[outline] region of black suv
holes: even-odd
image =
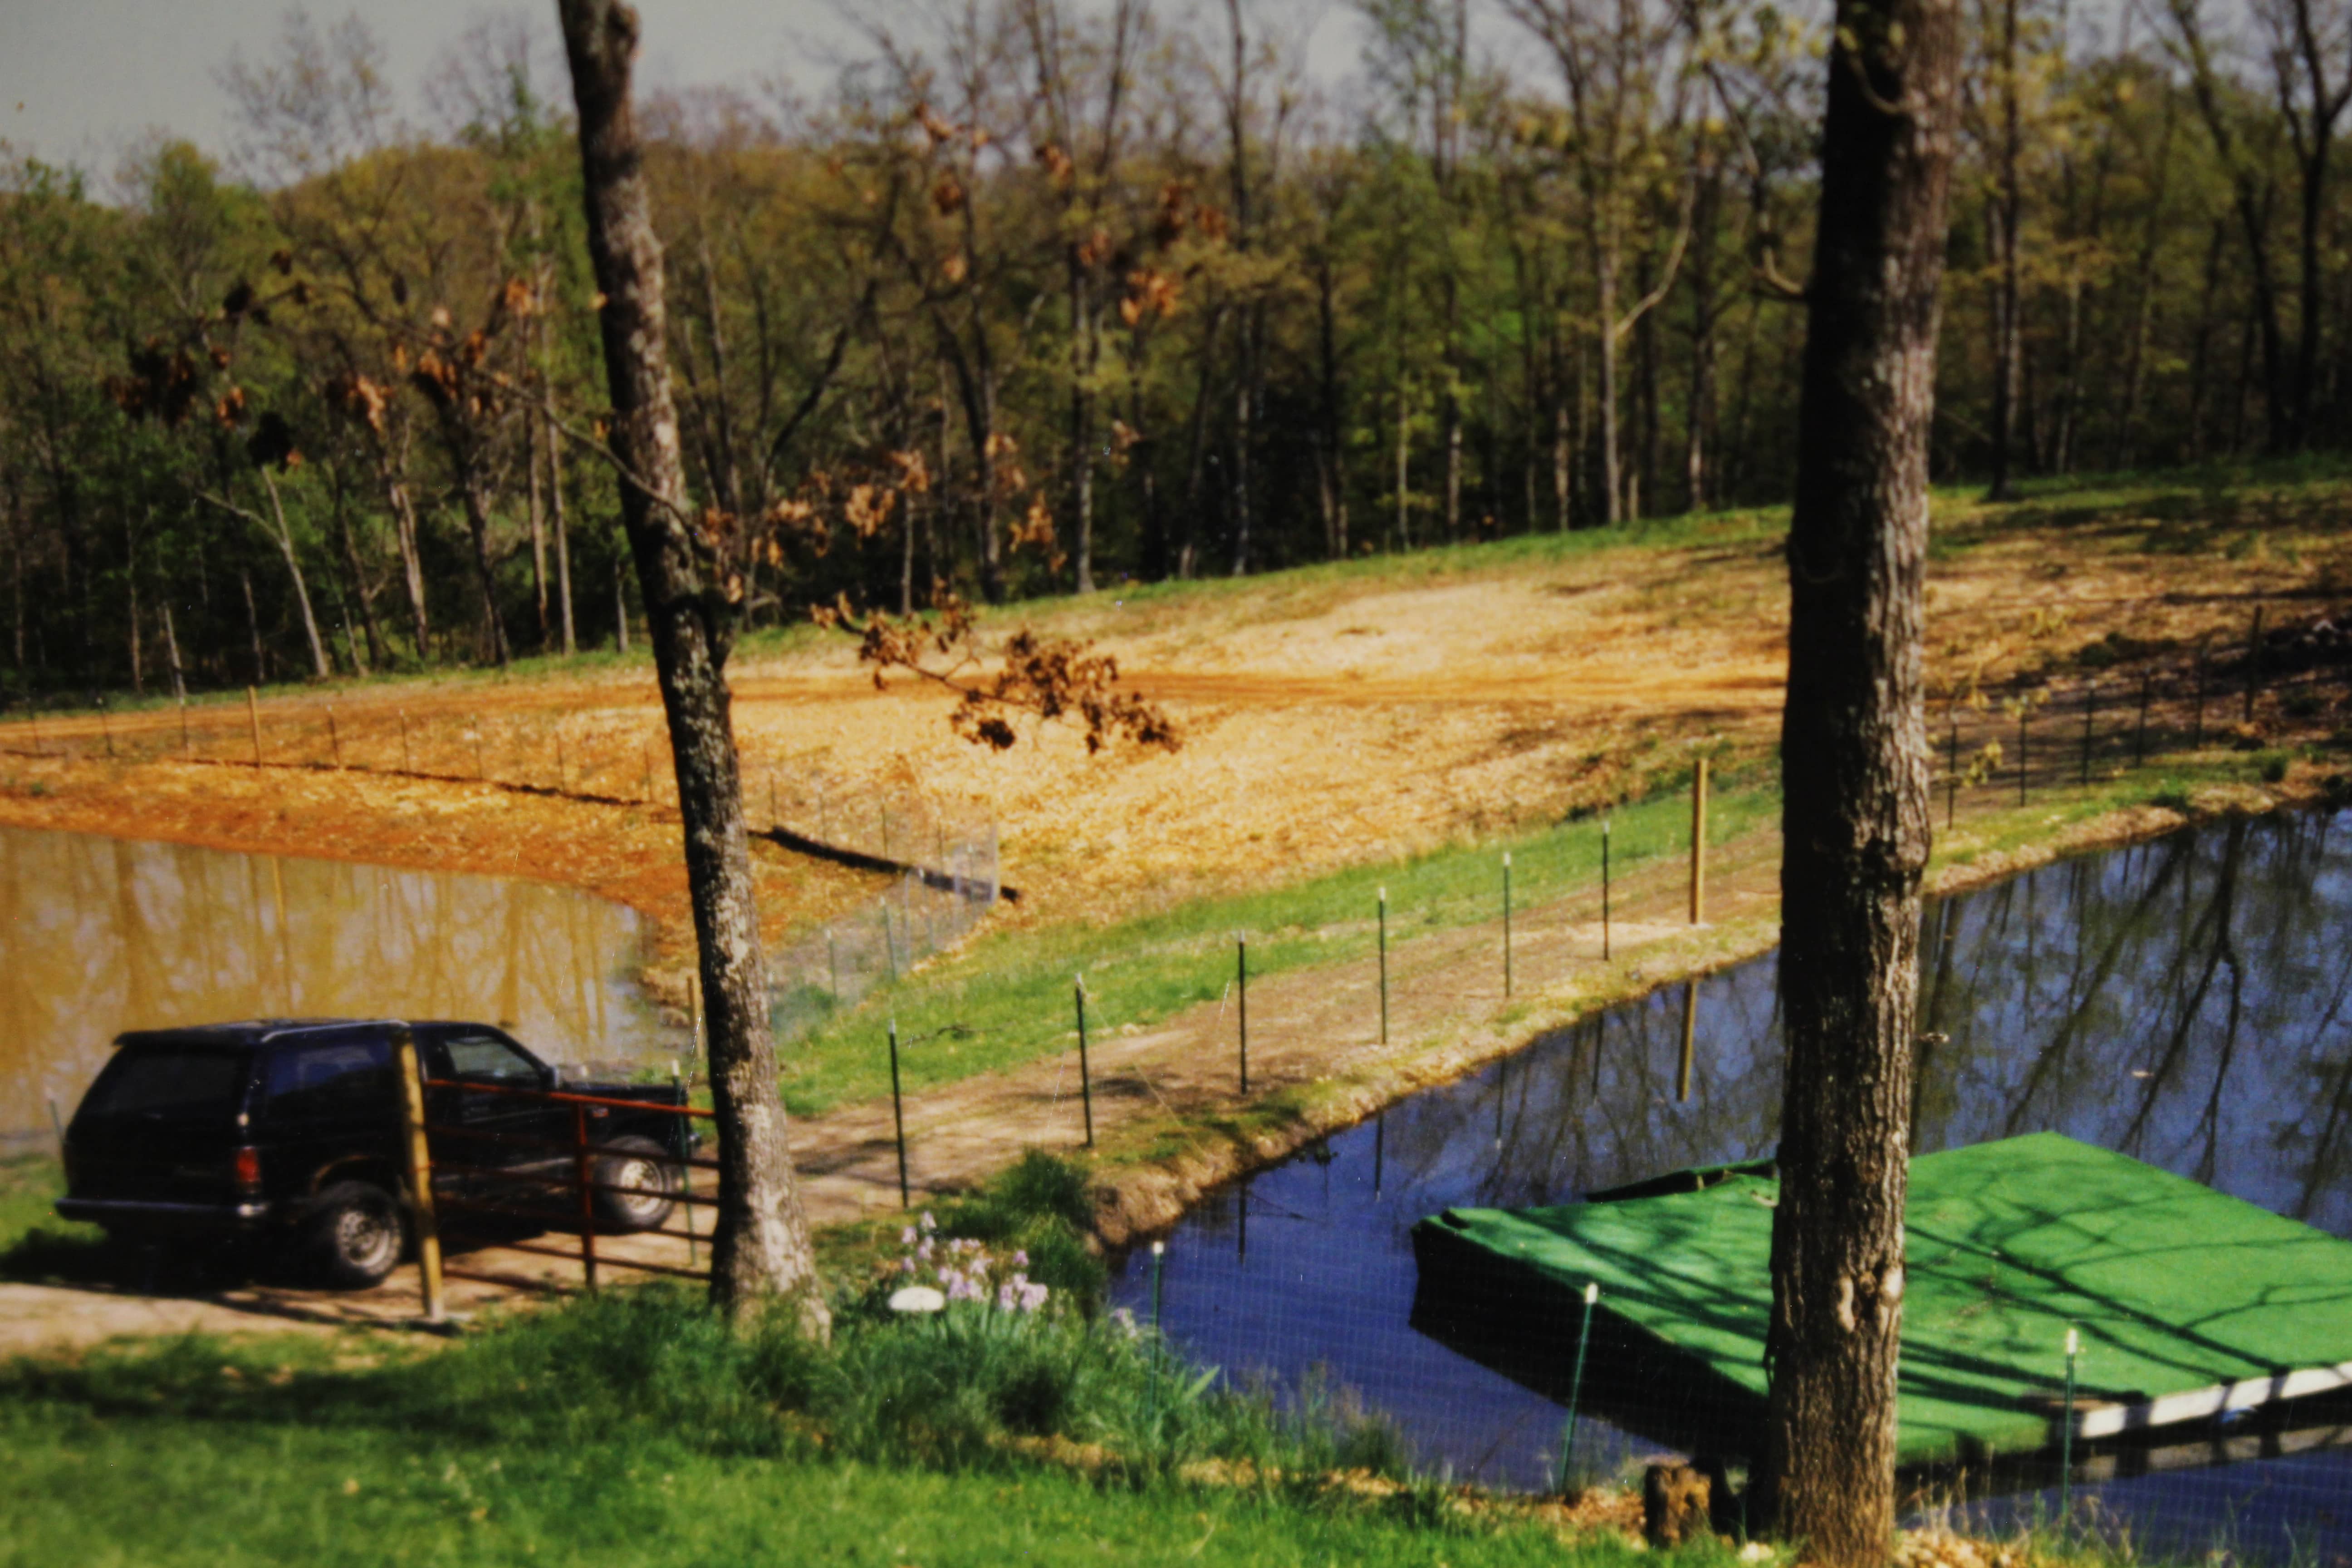
[[[413,1032],[425,1078],[499,1089],[557,1089],[561,1076],[499,1029],[475,1023],[271,1019],[126,1034],[84,1097],[65,1134],[68,1195],[56,1204],[59,1214],[145,1243],[193,1242],[241,1235],[295,1241],[332,1283],[358,1289],[379,1283],[401,1260],[408,1237],[403,1121],[394,1037],[402,1027]],[[436,1194],[482,1194],[513,1204],[513,1178],[571,1179],[576,1106],[511,1094],[428,1089],[426,1122],[464,1129],[467,1135],[428,1137]],[[589,1106],[588,1140],[601,1150],[592,1173],[595,1184],[639,1190],[594,1194],[600,1223],[625,1231],[656,1227],[670,1215],[680,1169],[667,1161],[691,1152],[686,1118],[651,1109],[682,1102],[673,1086],[560,1083],[565,1092],[645,1102],[647,1111]]]

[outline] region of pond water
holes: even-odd
[[[2230,821],[2051,867],[1928,906],[1923,933],[1922,1034],[1915,1101],[1917,1153],[2046,1130],[2119,1151],[2341,1236],[2352,1237],[2352,812]],[[1162,1285],[1166,1330],[1198,1359],[1290,1389],[1317,1371],[1399,1421],[1422,1462],[1501,1487],[1542,1488],[1557,1474],[1563,1410],[1412,1329],[1412,1224],[1449,1205],[1543,1205],[1686,1165],[1770,1156],[1776,1142],[1781,1056],[1774,960],[1768,955],[1696,985],[1696,1075],[1688,1100],[1675,1097],[1686,991],[1680,985],[1547,1037],[1475,1076],[1426,1093],[1202,1202],[1170,1236]],[[2143,1542],[2200,1553],[2220,1533],[2248,1556],[2352,1558],[2352,1413],[2307,1408],[2223,1435],[2178,1428],[2166,1447],[2097,1458],[2078,1471],[2074,1492]],[[1606,1475],[1654,1449],[1589,1415],[1578,1427],[1574,1468]],[[1991,1525],[2056,1504],[2031,1478],[1983,1508]],[[1148,1314],[1150,1263],[1139,1249],[1119,1264],[1114,1300]]]
[[[558,1063],[645,1063],[675,1056],[682,1037],[665,1037],[627,975],[642,933],[634,911],[573,890],[533,882],[222,852],[177,845],[0,827],[0,1152],[48,1142],[51,1108],[68,1117],[118,1033],[127,1029],[263,1016],[352,1016],[471,1018],[504,1023],[533,1050]]]

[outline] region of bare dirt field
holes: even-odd
[[[989,617],[1091,640],[1181,721],[1185,744],[1173,755],[1115,748],[1090,758],[1070,731],[1036,726],[1010,752],[988,752],[950,735],[940,690],[901,677],[879,693],[844,641],[797,633],[781,648],[748,647],[730,668],[751,818],[878,851],[885,810],[896,815],[898,858],[917,859],[942,824],[996,823],[1008,879],[1028,895],[1009,919],[1048,925],[1392,857],[1612,799],[1705,738],[1761,749],[1777,731],[1784,650],[1785,572],[1774,527],[1737,515],[1675,527],[1668,543],[1531,541],[1382,563],[1041,604]],[[0,821],[558,880],[626,902],[678,930],[685,891],[651,671],[639,664],[277,694],[262,700],[257,749],[242,702],[199,706],[185,746],[171,710],[0,725]],[[2234,649],[2257,604],[2279,619],[2352,593],[2352,537],[2332,526],[2333,489],[2209,497],[2121,494],[2088,518],[1946,508],[1929,586],[1932,679],[2000,687],[2105,640],[2178,652],[2200,637]],[[762,847],[763,902],[777,931],[870,896],[872,879]],[[438,778],[365,776],[402,768]]]

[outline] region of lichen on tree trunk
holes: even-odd
[[[1784,731],[1783,938],[1780,962],[1788,1046],[1768,1354],[1771,1376],[1763,1501],[1812,1563],[1883,1564],[1894,1541],[1894,1461],[1920,880],[1929,851],[1928,761],[1923,703],[1922,618],[1937,310],[1956,113],[1959,16],[1956,0],[1839,0],[1829,77],[1821,208],[1802,384],[1797,492],[1789,544],[1791,592],[1790,671]]]
[[[772,1302],[796,1312],[805,1331],[821,1335],[830,1326],[785,1134],[727,686],[723,680],[733,613],[719,588],[705,584],[689,529],[677,426],[666,361],[662,252],[653,223],[629,94],[639,26],[634,10],[613,0],[558,0],[578,111],[590,255],[602,299],[599,318],[612,410],[610,443],[621,472],[622,516],[638,577],[672,743],[699,961],[720,1169],[711,1286],[713,1303],[740,1321]]]

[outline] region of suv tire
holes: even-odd
[[[406,1229],[401,1206],[392,1194],[368,1182],[346,1181],[331,1185],[320,1194],[304,1226],[304,1249],[330,1284],[343,1289],[367,1289],[380,1284],[400,1262],[405,1249]]]
[[[614,1152],[599,1157],[593,1166],[593,1180],[600,1187],[623,1186],[673,1194],[679,1189],[680,1173],[671,1154],[654,1140],[635,1134],[613,1139],[607,1147]],[[625,1232],[653,1230],[664,1225],[677,1206],[669,1195],[656,1197],[599,1190],[593,1196],[598,1219],[613,1229]]]

